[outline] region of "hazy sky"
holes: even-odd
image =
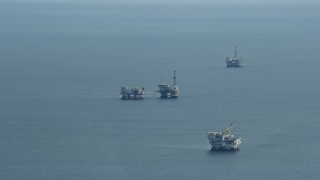
[[[0,2],[14,2],[12,1],[19,2],[111,2],[128,3],[126,2],[135,3],[145,2],[152,3],[317,3],[320,1],[318,0],[0,0]]]

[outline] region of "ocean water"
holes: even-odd
[[[320,27],[320,4],[148,4],[86,3],[20,3],[0,2],[0,179],[134,179],[318,179],[320,163],[319,145],[320,73],[319,67]],[[235,123],[234,134],[242,138],[241,150],[237,152],[211,152],[205,132],[224,130],[231,121]],[[177,80],[181,93],[178,99],[160,99],[156,92],[158,83],[165,82],[171,83],[174,69],[177,71]],[[147,92],[143,100],[120,100],[119,90],[122,85],[145,87]],[[233,55],[235,45],[244,59],[244,68],[225,68],[225,57]]]

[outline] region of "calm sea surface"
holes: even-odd
[[[8,3],[0,2],[0,175],[0,179],[108,179],[112,180],[133,179],[262,179],[318,179],[320,175],[319,133],[320,125],[320,55],[320,4],[262,5],[238,4],[234,5],[202,4],[144,4]],[[205,132],[224,130],[231,121],[235,123],[234,134],[242,138],[241,150],[234,153],[211,152]],[[177,71],[177,80],[181,91],[180,98],[163,100],[155,92],[160,81],[171,83],[174,69]],[[120,100],[119,90],[122,85],[145,87],[147,92],[143,100]],[[233,56],[235,45],[244,59],[244,68],[225,68],[225,56]]]

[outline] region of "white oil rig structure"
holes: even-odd
[[[177,98],[179,94],[179,90],[176,80],[176,71],[174,71],[173,81],[172,85],[166,84],[162,84],[158,85],[160,96],[160,98]]]
[[[227,67],[242,67],[243,59],[243,58],[238,56],[237,47],[235,47],[235,53],[234,57],[226,57],[226,61]]]
[[[234,123],[230,123],[230,124],[227,128],[227,130],[220,132],[209,132],[208,131],[207,136],[212,147],[211,146],[211,151],[215,151],[219,150],[224,151],[232,151],[239,150],[239,149],[241,142],[241,138],[235,137],[231,134],[232,126],[233,128]]]
[[[122,99],[140,99],[144,98],[141,96],[144,95],[144,87],[133,87],[129,88],[126,86],[122,86],[120,92],[121,96],[122,94]]]

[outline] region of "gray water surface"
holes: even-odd
[[[194,5],[180,4],[120,4],[30,3],[0,3],[0,141],[0,179],[173,179],[317,179],[319,175],[319,134],[320,82],[319,78],[320,16],[319,5],[312,4],[290,5],[227,5],[205,4]],[[241,150],[235,153],[211,152],[205,132],[224,130],[231,121],[235,123],[234,134],[242,138]],[[177,71],[177,79],[181,92],[179,99],[163,100],[154,92],[161,81],[171,83],[174,69]],[[120,99],[119,90],[121,85],[136,86],[144,85],[147,92],[143,100],[129,101]],[[235,45],[244,59],[244,68],[225,68],[225,57],[233,55]]]

